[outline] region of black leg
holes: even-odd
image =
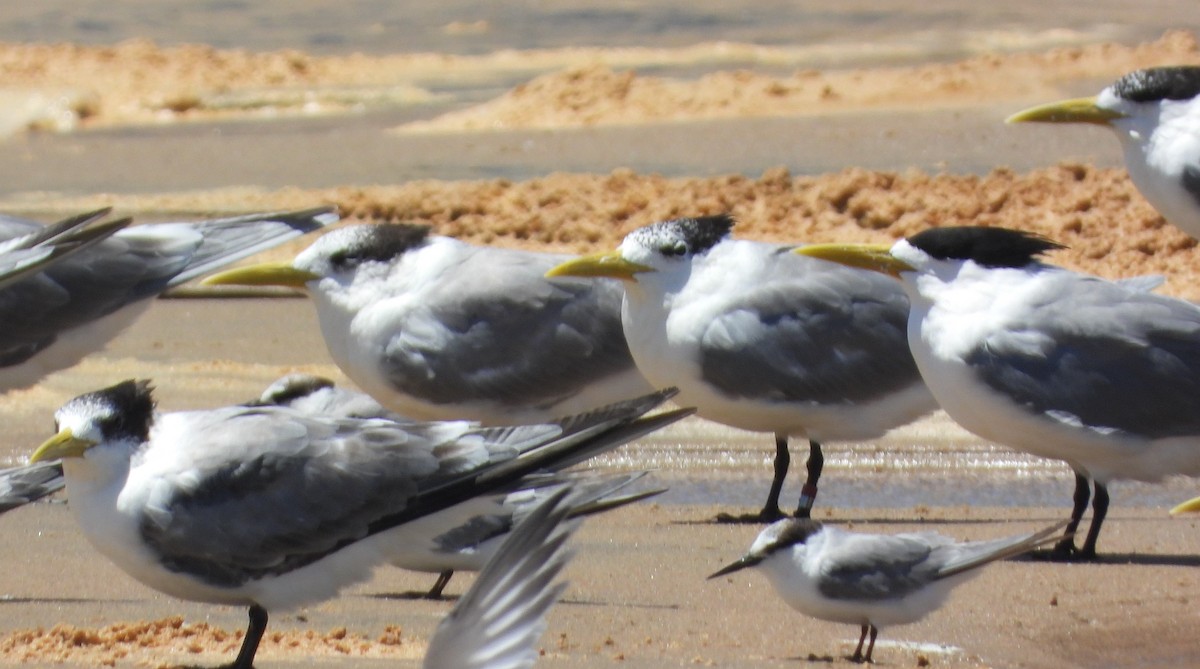
[[[1073,534],[1077,531],[1087,507],[1090,496],[1090,483],[1086,477],[1076,471],[1075,476],[1076,485],[1073,498],[1074,504],[1070,520],[1064,531],[1064,538],[1054,545],[1053,553],[1056,557],[1063,558],[1072,557],[1076,550],[1074,543]]]
[[[863,658],[862,653],[863,645],[868,633],[869,625],[862,625],[861,628],[860,638],[853,654],[850,659],[854,662],[861,662]]]
[[[435,583],[430,590],[425,596],[426,599],[440,599],[444,589],[451,579],[454,572],[453,570],[447,570],[440,573]]]
[[[249,607],[249,623],[242,646],[236,659],[233,664],[229,665],[230,669],[252,669],[255,655],[260,641],[265,631],[268,621],[268,611],[256,604]]]
[[[787,435],[775,434],[776,452],[774,463],[774,478],[770,488],[768,498],[762,510],[761,515],[764,520],[782,518],[782,513],[779,506],[779,500],[784,482],[790,465],[790,457]]]
[[[820,443],[814,440],[810,440],[810,451],[807,466],[807,476],[795,515],[798,518],[809,518],[817,493],[817,486],[823,467],[823,453]]]
[[[1083,546],[1077,557],[1082,560],[1096,560],[1096,545],[1101,526],[1106,516],[1109,504],[1109,495],[1105,485],[1096,483],[1093,504],[1093,517]]]
[[[722,523],[754,523],[773,522],[784,517],[779,507],[779,500],[784,480],[790,465],[790,455],[788,449],[788,439],[786,434],[776,434],[776,455],[774,461],[774,478],[765,504],[761,511],[755,514],[741,515],[734,515],[726,513],[717,514],[716,521]]]
[[[865,656],[864,661],[868,663],[873,663],[873,650],[876,640],[878,632],[878,628],[872,624],[870,627],[870,638],[868,648]]]

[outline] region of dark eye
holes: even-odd
[[[675,241],[665,244],[660,250],[663,255],[668,256],[682,256],[688,252],[688,247],[686,243],[682,241]]]

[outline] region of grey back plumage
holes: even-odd
[[[853,403],[880,397],[921,382],[907,342],[908,300],[900,287],[887,277],[794,256],[787,247],[781,247],[767,262],[788,265],[773,274],[784,278],[763,284],[712,319],[700,341],[703,380],[729,396],[784,402]]]
[[[549,281],[543,273],[568,257],[486,248],[472,249],[459,267],[428,293],[425,302],[429,317],[453,335],[446,344],[417,341],[400,333],[390,343],[383,366],[387,377],[404,392],[438,405],[488,400],[517,408],[548,407],[573,395],[584,385],[580,380],[597,380],[635,368],[625,341],[620,316],[622,288],[614,282],[571,279]]]
[[[1094,429],[1115,430],[1149,439],[1200,435],[1200,308],[1184,301],[1135,290],[1106,281],[1062,272],[1049,298],[983,341],[964,358],[981,381],[1034,412],[1081,423]]]

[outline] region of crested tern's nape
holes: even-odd
[[[914,623],[942,606],[952,589],[978,573],[978,568],[990,563],[1029,552],[1043,543],[1054,541],[1061,524],[1033,533],[986,541],[963,542],[932,532],[889,535],[850,532],[809,519],[783,519],[761,531],[745,556],[709,576],[709,580],[751,567],[762,571],[785,602],[802,613],[826,621],[861,625],[861,634],[851,661],[873,663],[873,650],[878,632],[881,627]],[[863,646],[869,635],[869,644],[863,653]]]
[[[162,223],[125,227],[127,220],[96,224],[102,227],[67,256],[48,264],[45,268],[0,287],[0,392],[27,387],[50,373],[74,365],[85,356],[99,350],[148,308],[152,299],[167,290],[197,276],[336,221],[338,217],[330,207],[297,212],[260,214],[187,223]],[[45,228],[38,223],[12,217],[0,217],[0,238],[19,245],[20,240],[59,232],[59,224]]]
[[[1074,534],[1092,496],[1089,483],[1094,481],[1093,518],[1083,546],[1077,549],[1069,535],[1062,539],[1051,556],[1058,559],[1095,559],[1097,539],[1110,502],[1106,484],[1115,479],[1155,482],[1172,475],[1200,476],[1200,306],[1148,292],[1142,282],[1109,281],[1042,263],[1039,256],[1061,246],[1038,235],[1003,228],[933,228],[888,246],[826,245],[799,248],[798,253],[898,276],[912,303],[907,338],[924,379],[945,412],[959,424],[981,437],[1039,456],[1063,460],[1075,471],[1074,506],[1066,533]]]
[[[578,526],[578,521],[568,521],[577,505],[568,486],[543,499],[532,508],[483,567],[474,583],[439,625],[429,644],[423,665],[427,669],[530,669],[540,657],[535,645],[544,632],[546,614],[565,588],[565,583],[554,582],[573,554],[564,545]]]
[[[638,367],[652,383],[679,387],[679,403],[697,407],[698,416],[743,429],[773,433],[775,440],[774,478],[762,511],[742,518],[722,514],[721,520],[771,521],[783,516],[778,503],[790,462],[788,436],[806,437],[811,445],[806,479],[795,515],[809,516],[823,464],[822,442],[871,439],[933,410],[936,405],[920,377],[905,340],[908,301],[899,285],[875,274],[801,258],[788,252],[795,246],[731,239],[732,218],[725,215],[666,220],[630,232],[616,251],[568,261],[549,271],[551,276],[619,278],[626,287],[622,315],[625,336]]]
[[[674,422],[691,412],[683,409],[643,417],[673,394],[663,391],[551,423],[485,429],[465,422],[413,423],[314,416],[283,407],[235,406],[205,411],[156,413],[148,381],[129,381],[72,399],[55,414],[58,433],[39,447],[30,462],[62,458],[70,504],[81,529],[93,546],[131,576],[156,590],[182,599],[248,607],[250,623],[234,667],[249,668],[271,612],[333,597],[344,585],[362,580],[408,542],[407,524],[452,508],[464,515],[484,515],[496,507],[495,497],[526,485],[524,481],[544,482],[557,469],[577,463]]]
[[[651,387],[637,371],[620,330],[620,287],[613,282],[551,282],[542,275],[567,256],[478,246],[430,234],[428,227],[402,224],[367,224],[340,228],[322,236],[291,263],[252,266],[209,277],[207,285],[280,285],[305,289],[314,302],[327,348],[334,362],[357,386],[393,411],[418,419],[468,419],[496,425],[548,420],[651,391]]]
[[[1093,97],[1065,100],[1024,110],[1009,117],[1008,122],[1083,123],[1106,126],[1115,133],[1121,145],[1127,170],[1134,185],[1164,218],[1193,237],[1200,238],[1200,65],[1145,68],[1125,75]]]

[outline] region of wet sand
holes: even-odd
[[[1092,92],[1127,69],[1162,62],[1200,62],[1193,34],[1162,34],[1195,8],[1177,1],[1134,10],[1125,3],[1025,2],[999,14],[948,1],[896,13],[878,3],[856,3],[815,15],[788,8],[736,12],[717,2],[618,13],[580,1],[557,13],[524,6],[508,13],[436,2],[397,16],[391,3],[363,3],[355,17],[324,15],[315,2],[232,4],[183,20],[140,2],[72,4],[75,21],[56,21],[58,2],[0,10],[0,40],[16,29],[43,45],[0,45],[0,93],[55,94],[59,121],[0,126],[15,135],[0,143],[0,210],[48,218],[104,203],[148,221],[333,202],[355,220],[407,220],[487,244],[582,251],[609,247],[630,228],[670,215],[732,211],[746,237],[800,241],[888,239],[934,224],[983,223],[1031,228],[1071,245],[1055,261],[1110,277],[1163,272],[1168,293],[1200,300],[1196,243],[1164,223],[1127,183],[1115,140],[1096,128],[1005,127],[1000,120],[1025,104]],[[807,619],[788,609],[755,573],[707,582],[703,577],[742,554],[758,530],[707,523],[717,510],[755,508],[769,480],[769,439],[691,421],[601,461],[600,468],[656,468],[655,482],[673,487],[661,500],[588,522],[579,537],[567,595],[550,616],[542,667],[781,666],[844,664],[858,629]],[[886,666],[985,667],[1189,666],[1196,663],[1193,601],[1200,596],[1200,525],[1166,516],[1165,507],[1194,494],[1195,480],[1115,487],[1098,566],[1010,562],[990,567],[923,623],[882,631],[876,662]],[[178,602],[137,585],[87,546],[64,504],[35,504],[3,517],[0,662],[48,666],[213,666],[230,659],[246,615],[239,609]],[[343,379],[326,357],[310,306],[300,300],[163,300],[107,350],[0,403],[0,459],[17,462],[49,433],[52,411],[74,395],[133,376],[154,378],[163,410],[206,407],[249,399],[283,372],[302,370]],[[936,416],[868,445],[833,446],[817,515],[873,532],[931,528],[967,540],[1036,529],[1066,517],[1070,486],[1067,468],[985,444]],[[433,577],[386,569],[336,600],[273,618],[259,666],[413,666],[447,604],[393,596],[427,588]],[[771,112],[712,113],[741,91],[732,81],[788,102]],[[903,86],[871,99],[872,83],[901,76],[936,82],[916,105]],[[613,102],[639,86],[663,99],[657,108]],[[586,118],[571,114],[571,79],[583,80]],[[491,119],[485,131],[455,122],[465,117]],[[584,63],[603,68],[582,79],[572,71]],[[798,90],[808,80],[818,81],[816,99]],[[471,579],[464,574],[448,590],[459,594]]]

